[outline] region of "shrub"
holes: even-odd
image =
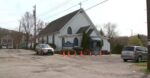
[[[75,50],[77,52],[82,51],[84,49],[80,47],[74,47],[73,50]]]
[[[121,54],[122,48],[123,50],[123,45],[117,44],[112,48],[112,53],[115,54]]]

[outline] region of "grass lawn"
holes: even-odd
[[[150,71],[147,71],[147,62],[138,62],[140,63],[135,63],[135,65],[137,68],[139,70],[145,73],[149,73],[150,75]]]

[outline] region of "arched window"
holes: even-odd
[[[70,34],[72,34],[72,30],[71,27],[68,27],[67,33]]]
[[[74,46],[78,46],[78,38],[74,38]]]

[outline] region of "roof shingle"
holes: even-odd
[[[53,21],[46,26],[47,27],[43,29],[39,34],[39,36],[50,34],[58,31],[72,18],[76,13],[79,13],[77,12],[81,9],[77,10],[71,13],[64,16]]]

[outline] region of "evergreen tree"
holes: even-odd
[[[89,49],[90,46],[89,45],[90,42],[89,41],[90,38],[87,33],[83,32],[82,37],[81,46],[83,49],[84,50]]]
[[[100,35],[103,36],[104,36],[104,33],[102,29],[100,31]]]

